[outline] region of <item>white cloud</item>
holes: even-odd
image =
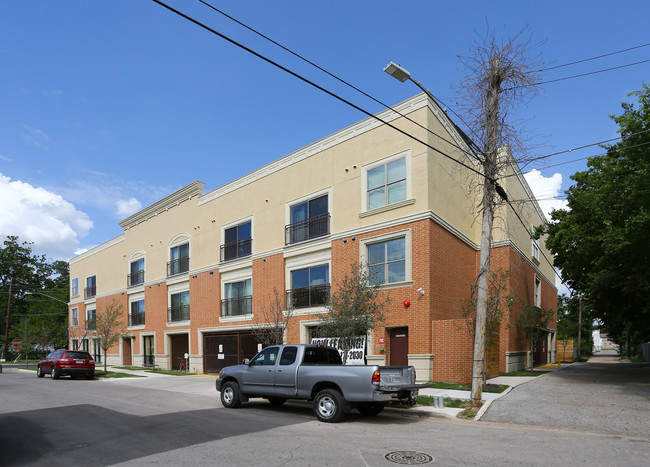
[[[0,155],[0,160],[2,160],[8,162],[13,162],[13,159],[10,158],[1,154]]]
[[[524,174],[525,178],[547,219],[550,220],[550,214],[553,209],[568,209],[567,201],[557,198],[561,195],[562,183],[562,174],[556,173],[549,177],[544,177],[539,170],[534,169]]]
[[[116,214],[121,217],[125,218],[141,210],[142,206],[141,202],[136,199],[132,197],[127,200],[119,200],[116,202],[117,208]]]
[[[94,224],[87,214],[76,209],[74,205],[56,194],[39,187],[34,187],[30,184],[19,181],[14,181],[0,174],[0,235],[4,236],[13,235],[18,236],[20,241],[33,242],[32,249],[34,253],[45,254],[52,259],[70,259],[79,248],[79,238],[86,236]]]

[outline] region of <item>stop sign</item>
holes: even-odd
[[[17,348],[18,347],[21,345],[22,341],[19,339],[15,339],[11,341],[12,345]]]

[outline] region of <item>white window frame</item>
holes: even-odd
[[[168,286],[168,298],[167,309],[172,307],[172,295],[179,294],[185,292],[190,293],[189,285],[190,284],[186,281],[179,283]],[[165,320],[167,327],[184,326],[191,322],[191,302],[192,298],[190,294],[190,320],[185,320],[173,322],[169,322],[168,319],[167,310],[165,312]]]
[[[413,196],[412,191],[413,187],[412,166],[412,151],[409,149],[362,166],[361,189],[361,204],[363,213],[369,212],[371,213],[378,212],[402,206],[405,203],[410,204]],[[402,158],[405,158],[406,184],[406,188],[405,199],[391,204],[388,204],[369,210],[368,205],[368,172],[375,168],[395,161]]]
[[[539,264],[540,250],[539,239],[533,239],[532,242],[532,258],[538,262]]]
[[[254,242],[254,216],[250,216],[231,222],[222,226],[220,235],[221,239],[219,247],[221,247],[221,245],[225,245],[225,233],[228,229],[250,222],[251,226],[251,255],[244,257],[243,258],[247,259],[251,258],[254,252],[253,250]],[[241,258],[236,258],[232,260],[228,260],[228,262],[236,260],[243,259]],[[219,258],[220,261],[220,255]]]
[[[368,257],[367,252],[368,246],[372,244],[381,243],[401,238],[405,238],[405,280],[393,283],[384,283],[378,286],[381,288],[391,288],[411,286],[413,282],[412,279],[412,233],[411,229],[406,229],[362,239],[359,242],[360,254],[359,252],[360,263],[366,272],[368,272]]]
[[[74,297],[79,296],[79,277],[75,277],[71,279],[71,297]],[[76,287],[75,285],[76,282]]]
[[[71,309],[71,327],[78,327],[79,323],[78,311],[78,307],[76,307]]]
[[[534,275],[534,298],[533,296],[534,305],[538,307],[541,307],[541,287],[542,284],[540,276]]]

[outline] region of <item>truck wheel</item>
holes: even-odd
[[[235,382],[231,382],[224,383],[221,393],[221,401],[224,407],[229,408],[237,408],[241,406],[241,401],[239,391],[239,385]]]
[[[269,401],[272,406],[279,406],[283,405],[286,401],[286,398],[272,397],[267,399],[269,400]]]
[[[340,392],[333,389],[323,389],[316,396],[313,403],[313,410],[318,419],[323,422],[334,423],[338,422],[342,417],[344,413],[344,400]]]
[[[363,415],[370,416],[374,416],[382,412],[385,406],[383,403],[370,402],[372,403],[359,403],[357,406],[358,411]]]

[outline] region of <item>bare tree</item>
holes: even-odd
[[[124,307],[117,300],[113,299],[110,303],[101,307],[98,307],[95,320],[95,328],[97,337],[100,339],[100,344],[104,357],[104,371],[108,370],[106,358],[108,349],[119,342],[120,337],[124,331],[125,327],[124,321],[125,315]]]
[[[485,341],[489,292],[489,275],[495,210],[500,200],[507,202],[507,195],[498,182],[507,166],[512,165],[514,155],[525,153],[526,142],[514,122],[508,118],[514,108],[528,100],[535,94],[539,80],[536,71],[542,66],[539,61],[531,57],[531,51],[539,44],[533,44],[527,26],[508,40],[497,40],[494,34],[488,30],[485,36],[475,44],[469,55],[458,57],[466,70],[466,76],[458,86],[458,99],[472,135],[478,140],[479,158],[483,171],[481,211],[482,219],[480,257],[477,284],[476,324],[474,338],[474,360],[472,374],[472,407],[481,406],[482,390],[485,368]]]
[[[269,298],[268,302],[265,300],[260,310],[262,318],[262,322],[252,324],[253,333],[258,341],[265,347],[284,343],[284,336],[289,322],[293,314],[293,310],[289,307],[285,311],[284,302],[277,289],[274,286],[273,296]]]

